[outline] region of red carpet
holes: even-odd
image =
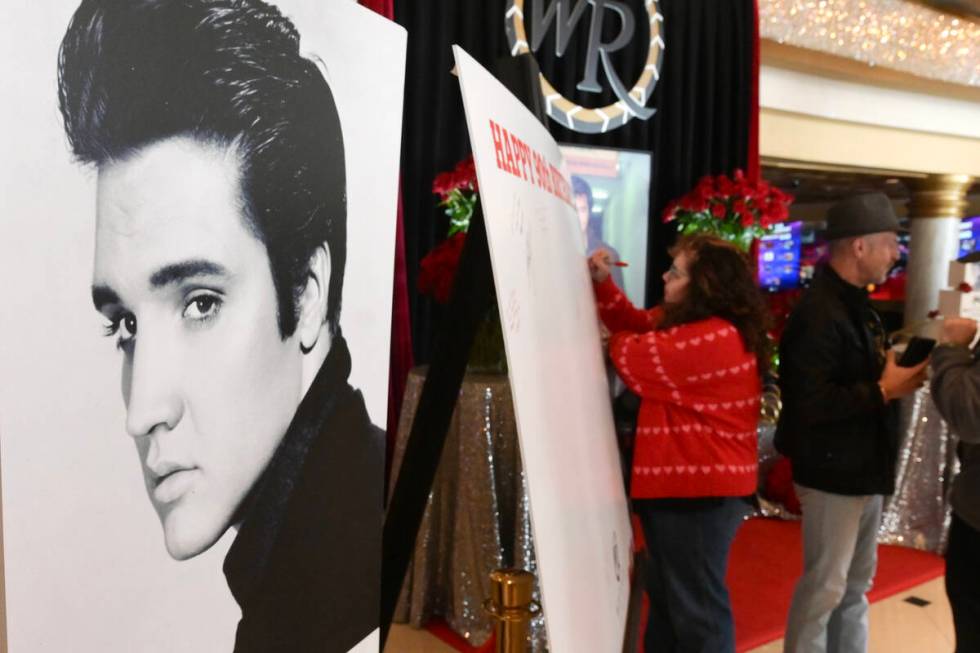
[[[728,579],[736,626],[737,651],[746,651],[782,637],[793,590],[802,570],[800,522],[763,519],[753,519],[746,522],[739,531],[732,549]],[[880,545],[877,574],[868,599],[873,602],[895,594],[940,576],[944,573],[944,561],[940,556],[903,547]]]
[[[492,634],[485,644],[478,648],[472,646],[461,636],[454,631],[442,620],[433,620],[426,625],[426,630],[446,644],[464,653],[493,653],[495,650],[495,638]]]
[[[741,653],[782,637],[793,590],[802,569],[800,522],[763,519],[750,519],[741,527],[732,548],[728,580],[736,627],[737,651]],[[902,547],[880,544],[877,574],[869,598],[872,603],[940,576],[944,573],[944,561],[940,556]],[[458,650],[467,653],[478,652],[440,622],[430,626],[429,631]]]

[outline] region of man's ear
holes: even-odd
[[[298,306],[299,312],[297,328],[301,347],[304,353],[311,351],[316,344],[322,332],[323,327],[327,320],[328,304],[328,293],[330,278],[330,258],[329,247],[324,243],[316,248],[309,260],[308,265],[306,284],[299,299]]]
[[[867,241],[867,236],[859,236],[854,239],[851,246],[852,252],[855,258],[862,258],[867,253],[869,245]]]

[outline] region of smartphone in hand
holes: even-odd
[[[914,336],[910,340],[905,350],[897,362],[897,365],[903,367],[913,367],[926,359],[930,354],[936,344],[936,339]]]

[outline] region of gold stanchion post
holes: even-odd
[[[530,621],[540,610],[540,606],[532,598],[534,576],[529,572],[518,569],[495,570],[490,574],[491,584],[491,596],[485,603],[485,609],[491,614],[495,621],[496,653],[526,653],[529,649],[529,633]]]

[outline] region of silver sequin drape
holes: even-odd
[[[924,387],[915,394],[903,401],[901,413],[901,434],[895,492],[886,502],[878,538],[879,542],[900,545],[938,553],[944,553],[951,512],[949,498],[952,481],[958,471],[958,464],[955,453],[956,440],[934,405],[928,387]]]
[[[464,378],[442,456],[417,539],[411,565],[406,577],[393,619],[420,628],[433,618],[440,618],[473,646],[485,644],[494,626],[483,608],[483,601],[490,596],[489,572],[506,567],[519,567],[536,574],[528,498],[524,484],[511,391],[506,374],[467,374]],[[392,474],[397,475],[424,381],[425,368],[417,368],[409,374],[393,457]],[[543,618],[539,616],[531,623],[531,652],[547,651]],[[534,599],[541,601],[537,587]]]

